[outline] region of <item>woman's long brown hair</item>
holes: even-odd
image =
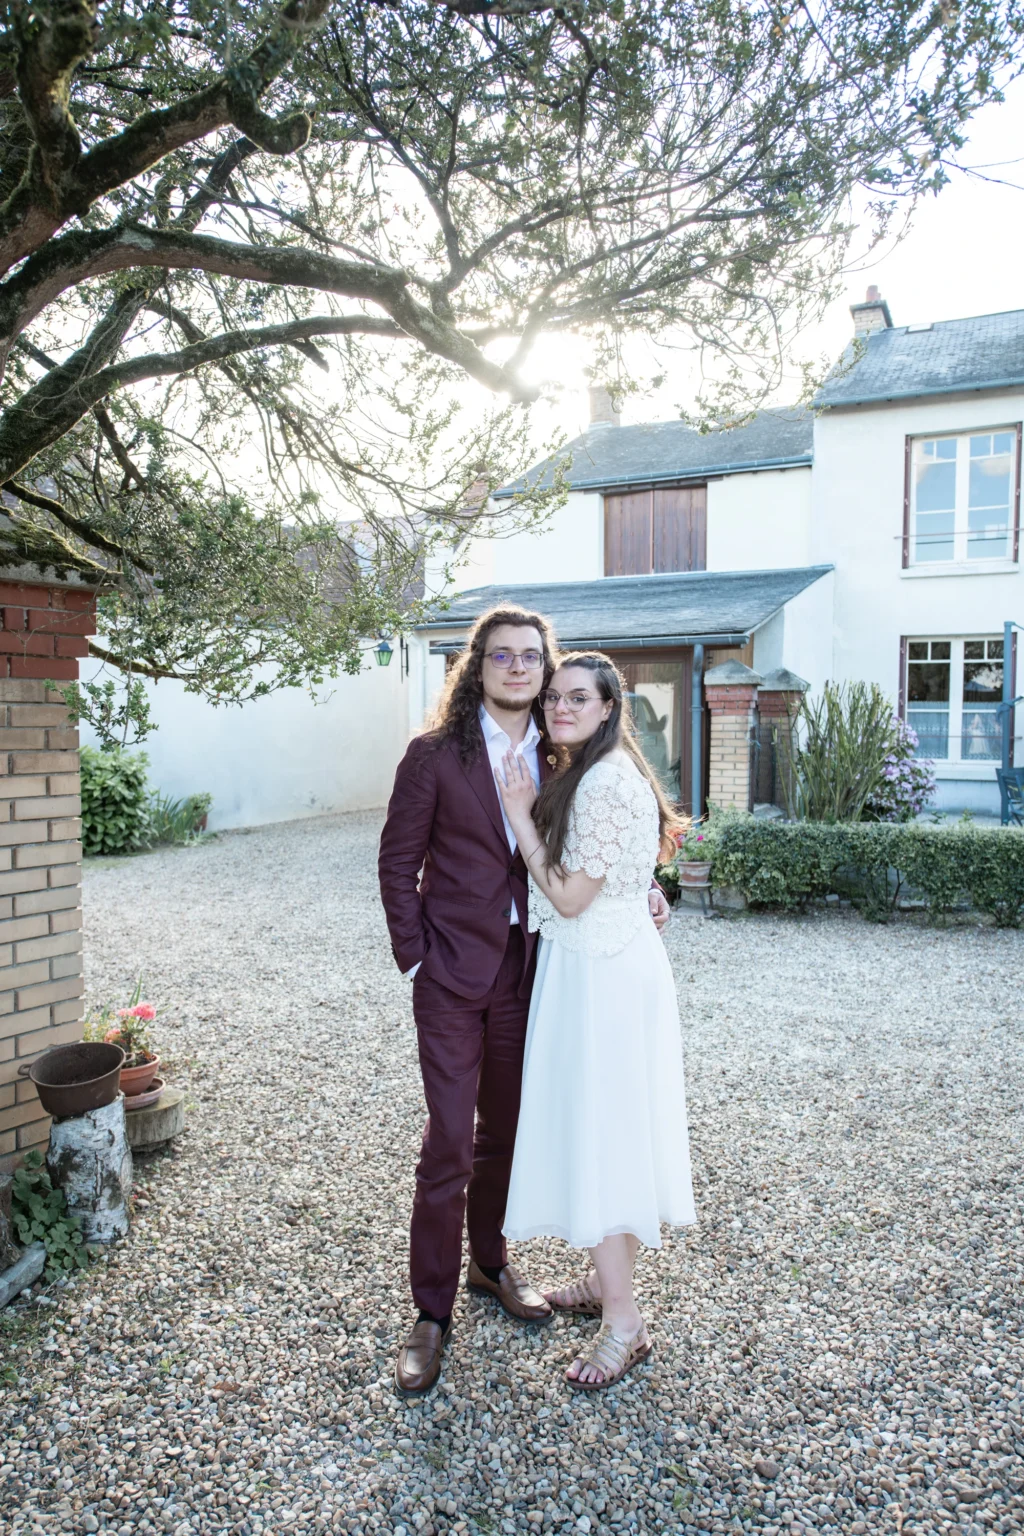
[[[546,845],[548,868],[560,865],[572,807],[579,784],[587,770],[617,748],[624,750],[650,785],[658,805],[661,858],[667,859],[675,848],[674,835],[688,824],[671,805],[657,777],[636,741],[629,701],[625,693],[623,678],[609,657],[599,652],[576,652],[558,657],[558,671],[577,666],[588,671],[601,698],[613,704],[609,715],[592,736],[574,748],[558,747],[559,771],[543,785],[533,809],[533,819]]]

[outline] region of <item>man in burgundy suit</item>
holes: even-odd
[[[468,1287],[493,1296],[508,1314],[525,1323],[547,1323],[553,1314],[549,1302],[510,1265],[502,1230],[519,1109],[524,1045],[535,964],[535,936],[527,930],[527,872],[498,795],[493,771],[507,750],[521,754],[538,784],[549,770],[534,702],[554,671],[554,641],[548,622],[539,615],[506,606],[480,617],[447,682],[433,729],[412,741],[398,769],[380,845],[380,889],[396,961],[403,974],[413,976],[413,1005],[428,1116],[417,1171],[411,1226],[410,1277],[419,1317],[398,1355],[396,1386],[405,1394],[428,1392],[438,1380],[461,1270],[464,1220],[469,1242]],[[659,893],[658,921],[668,914]]]

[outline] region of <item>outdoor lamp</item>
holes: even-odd
[[[393,653],[393,649],[388,640],[384,637],[375,649],[376,662],[380,666],[388,666],[391,661]]]

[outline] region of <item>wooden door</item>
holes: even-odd
[[[605,496],[605,576],[642,575],[657,573],[699,571],[706,569],[706,486],[677,486]]]

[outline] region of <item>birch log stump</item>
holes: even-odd
[[[123,1094],[112,1103],[84,1115],[55,1121],[51,1129],[47,1163],[52,1182],[64,1190],[69,1213],[80,1218],[83,1237],[87,1243],[105,1243],[126,1235],[129,1228],[128,1198],[132,1187],[133,1161],[126,1134]]]

